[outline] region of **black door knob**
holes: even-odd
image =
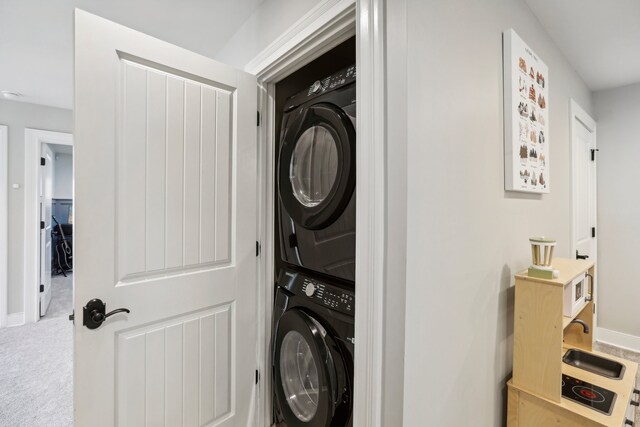
[[[106,312],[106,304],[99,299],[90,300],[84,308],[83,306],[83,325],[90,329],[95,329],[102,325],[103,322],[109,317],[118,313],[130,313],[130,310],[125,308],[120,308],[107,313]]]
[[[582,259],[583,260],[587,259],[590,257],[587,255],[580,255],[577,249],[576,252],[576,259],[578,260]]]

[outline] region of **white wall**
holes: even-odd
[[[548,36],[536,18],[521,0],[445,0],[435,1],[407,0],[407,83],[408,87],[406,331],[405,348],[404,426],[503,425],[506,408],[506,382],[512,369],[513,323],[513,275],[530,264],[529,236],[538,235],[552,236],[558,240],[557,256],[569,256],[571,215],[570,178],[569,99],[574,98],[589,113],[591,109],[591,93]],[[503,174],[502,32],[512,27],[549,66],[549,94],[551,169],[551,194],[541,196],[505,192]],[[404,66],[390,62],[390,69]]]
[[[407,82],[406,1],[402,0],[387,1],[386,14],[388,22],[386,27],[387,71],[388,84],[386,94],[387,117],[386,188],[386,215],[385,298],[382,380],[382,426],[403,426],[405,349],[406,257],[407,233],[406,223],[407,213],[407,99],[409,86]]]
[[[513,314],[512,275],[529,264],[528,236],[543,234],[559,239],[558,255],[569,256],[570,223],[569,98],[574,98],[589,113],[592,95],[521,0],[450,1],[397,0],[386,4],[387,34],[388,109],[386,295],[383,380],[383,425],[467,425],[471,415],[476,425],[501,425],[506,401],[505,384],[511,370]],[[542,197],[503,192],[502,85],[501,33],[512,26],[546,62],[550,69],[551,193]],[[223,48],[216,59],[242,67],[316,4],[309,1],[266,0]]]
[[[241,68],[254,58],[277,38],[314,7],[323,2],[316,0],[264,0],[256,9],[249,18],[227,42],[217,54],[215,58],[220,61]]]
[[[32,128],[64,132],[72,132],[72,111],[68,110],[12,101],[0,100],[0,123],[9,126],[9,185],[15,183],[20,184],[20,190],[9,188],[8,203],[9,211],[8,220],[9,224],[8,295],[8,314],[24,312],[23,292],[24,278],[23,272],[24,266],[24,233],[24,208],[25,204],[24,183],[24,128]]]
[[[54,182],[53,199],[72,199],[73,183],[73,159],[71,154],[63,154],[55,153],[54,170]]]
[[[600,151],[597,156],[598,190],[598,239],[599,327],[635,336],[640,343],[640,323],[637,318],[638,304],[640,300],[640,287],[638,283],[640,276],[640,264],[638,260],[640,245],[640,200],[637,196],[637,187],[640,182],[640,169],[637,164],[640,154],[640,83],[615,89],[595,92],[593,97],[595,114],[597,125],[597,144]]]

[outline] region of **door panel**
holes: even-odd
[[[157,324],[148,325],[119,334],[117,340],[118,351],[117,380],[119,423],[126,426],[128,420],[137,425],[163,426],[166,418],[166,425],[208,425],[229,415],[235,403],[231,391],[231,378],[229,374],[233,368],[228,350],[235,338],[232,329],[233,305],[224,305]],[[165,388],[166,382],[172,386]]]
[[[53,187],[53,168],[54,154],[48,144],[42,144],[41,151],[41,155],[45,160],[45,164],[41,166],[40,175],[40,198],[41,220],[44,224],[44,228],[41,228],[40,235],[40,282],[42,290],[38,289],[40,297],[40,316],[44,316],[46,313],[51,300],[51,275],[53,250],[52,245],[52,209]]]
[[[120,280],[125,281],[151,272],[165,273],[170,269],[175,273],[196,267],[227,264],[230,251],[229,220],[230,196],[229,177],[232,172],[229,163],[230,146],[232,138],[231,118],[232,103],[229,91],[193,81],[155,69],[123,60],[122,70],[123,92],[119,114],[123,115],[123,134],[118,147],[124,167],[119,170],[119,192],[118,216],[121,226],[117,245],[121,267]],[[176,180],[184,185],[167,187],[169,179]],[[180,147],[185,155],[167,156],[166,152],[176,153]],[[172,139],[166,137],[168,125],[172,127]],[[171,88],[175,96],[165,96]],[[181,103],[182,109],[172,103]],[[194,165],[185,169],[184,164]],[[169,143],[179,147],[167,147]]]
[[[75,419],[76,425],[134,426],[191,425],[255,425],[249,414],[254,400],[257,345],[256,194],[256,77],[84,12],[76,10],[75,131],[76,142],[75,259]],[[108,311],[124,306],[132,312],[109,317],[99,329],[90,330],[82,325],[82,306],[95,297],[104,300]]]
[[[576,142],[574,142],[575,152],[574,151],[576,169],[574,173],[575,210],[574,215],[574,234],[576,250],[582,255],[587,255],[592,259],[596,257],[595,248],[595,240],[592,236],[592,227],[596,226],[595,215],[595,164],[591,159],[591,150],[595,148],[595,137],[593,131],[588,129],[580,120],[574,118],[575,122],[574,125]]]

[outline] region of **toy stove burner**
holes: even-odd
[[[562,375],[562,396],[568,399],[602,413],[606,415],[610,415],[616,398],[616,393],[593,384],[566,375]]]
[[[572,389],[573,393],[580,397],[593,402],[605,402],[605,397],[600,393],[587,387],[581,386],[574,386]]]

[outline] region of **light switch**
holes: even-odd
[[[18,190],[16,189],[20,189],[20,184],[16,183],[14,183],[13,185],[12,183],[12,188]]]

